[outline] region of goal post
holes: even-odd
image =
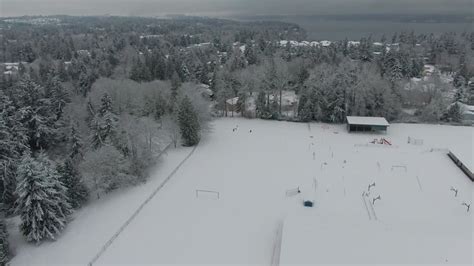
[[[301,192],[300,191],[299,187],[295,187],[297,188],[288,189],[285,191],[285,195],[288,197],[291,197],[296,195]]]
[[[220,192],[216,191],[208,190],[196,189],[195,192],[196,198],[204,197],[205,196],[209,198],[209,197],[213,197],[217,199],[220,199]]]

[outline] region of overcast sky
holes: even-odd
[[[428,13],[450,14],[455,13],[474,13],[473,6],[473,0],[0,0],[0,16],[39,15],[63,14],[72,15],[101,15],[105,14],[118,15],[130,15],[151,16],[167,14],[187,14],[216,16],[235,15],[248,15],[305,14],[374,14],[395,13],[399,14]]]

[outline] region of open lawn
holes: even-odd
[[[344,125],[309,124],[239,119],[216,119],[211,133],[205,137],[194,153],[108,248],[94,265],[134,265],[145,264],[168,265],[225,265],[263,265],[396,264],[458,264],[473,265],[473,208],[468,212],[462,202],[473,203],[474,185],[452,162],[446,154],[448,149],[460,150],[466,160],[473,160],[473,128],[429,125],[393,124],[386,134],[348,134]],[[45,264],[87,264],[141,203],[191,150],[182,148],[169,152],[158,165],[156,172],[147,184],[134,188],[117,192],[82,209],[58,241],[35,246],[25,243],[16,228],[11,237],[16,253],[11,265]],[[385,138],[391,145],[369,143],[376,138]],[[422,145],[407,144],[408,137],[424,141]],[[314,201],[314,208],[302,207],[305,199]]]

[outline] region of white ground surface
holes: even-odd
[[[99,259],[96,265],[138,265],[142,264],[177,265],[225,265],[270,265],[278,262],[282,265],[387,264],[472,264],[473,236],[473,210],[468,214],[462,202],[473,202],[474,186],[445,154],[445,149],[454,148],[472,156],[472,142],[473,128],[426,125],[392,125],[384,137],[394,145],[388,146],[367,143],[381,135],[347,134],[344,125],[305,124],[237,119],[222,119],[215,122],[212,134],[203,141],[194,154]],[[12,232],[12,242],[17,254],[11,265],[42,265],[86,264],[135,209],[185,156],[190,150],[171,151],[160,164],[153,178],[146,185],[116,193],[83,209],[58,241],[37,247],[24,242],[18,232]],[[377,182],[365,204],[361,195],[371,182]],[[424,140],[424,146],[407,145],[407,136]],[[285,190],[300,187],[302,194],[286,198]],[[303,197],[315,200],[315,208],[302,208]],[[213,194],[200,193],[196,199],[196,189],[219,191],[219,199]],[[379,195],[382,199],[374,203],[372,212],[371,199]],[[449,189],[453,186],[458,189],[458,197]]]

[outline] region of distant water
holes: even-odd
[[[299,16],[282,16],[278,17],[259,17],[247,18],[243,20],[276,20],[298,24],[307,31],[308,40],[342,40],[346,38],[355,40],[372,35],[374,39],[379,39],[384,35],[389,39],[396,33],[404,31],[415,31],[415,33],[428,33],[439,34],[445,32],[473,32],[474,28],[472,20],[472,17],[447,17],[437,18],[430,21],[427,16],[419,17],[402,18],[386,17],[380,16],[356,17],[352,18],[348,16],[333,17]]]
[[[455,32],[474,31],[472,23],[464,22],[453,22],[447,23],[435,22],[431,23],[423,22],[404,22],[382,21],[373,20],[361,21],[350,21],[346,20],[342,21],[334,20],[315,20],[294,18],[283,21],[295,23],[299,25],[307,31],[308,37],[310,39],[320,40],[324,39],[333,40],[342,40],[346,38],[357,40],[363,37],[367,37],[371,35],[378,40],[384,35],[389,39],[395,33],[405,31],[414,31],[417,33],[430,33],[439,34],[445,32]]]

